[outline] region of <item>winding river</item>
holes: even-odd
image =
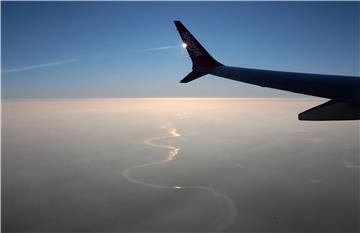
[[[131,173],[138,169],[161,164],[173,161],[177,158],[180,149],[174,146],[163,144],[157,143],[155,142],[159,141],[172,138],[180,137],[182,135],[176,131],[178,130],[169,124],[165,124],[160,126],[168,131],[168,135],[160,136],[151,138],[144,140],[144,144],[145,144],[151,147],[156,147],[166,149],[168,153],[167,157],[161,160],[129,167],[122,171],[122,175],[130,182],[145,186],[152,188],[161,189],[172,189],[199,190],[204,191],[208,193],[213,196],[215,200],[220,207],[218,217],[204,230],[211,231],[215,231],[219,232],[224,231],[231,225],[238,215],[236,205],[233,200],[224,194],[217,191],[212,187],[196,185],[180,185],[172,186],[146,182],[136,179],[131,176]]]

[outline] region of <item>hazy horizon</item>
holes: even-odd
[[[208,97],[204,96],[206,97],[64,97],[60,98],[58,97],[36,98],[13,98],[3,99],[3,101],[14,100],[24,100],[22,101],[31,100],[47,100],[45,99],[52,100],[72,100],[70,99],[77,100],[81,100],[86,99],[90,100],[103,99],[110,99],[108,100],[115,99],[132,99],[137,100],[135,99],[164,100],[172,100],[170,99],[179,100],[183,100],[181,99],[187,100],[200,99],[217,100],[215,99],[234,100],[240,99],[249,100],[298,100],[323,101],[321,100],[325,101],[328,100],[323,98],[317,97],[308,96],[300,97],[224,97]]]
[[[322,103],[321,100],[310,100],[206,99],[78,99],[74,100],[2,101],[2,232],[207,232],[211,231],[252,232],[357,232],[359,212],[359,130],[357,121],[323,122],[306,122],[297,120],[297,113]]]

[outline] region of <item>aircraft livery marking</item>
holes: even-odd
[[[196,45],[192,39],[192,38],[191,34],[187,31],[183,33],[182,32],[183,40],[184,38],[186,45],[187,43],[187,49],[193,53],[196,57],[203,55],[203,53],[201,53],[199,48]]]

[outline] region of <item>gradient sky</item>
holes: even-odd
[[[2,60],[2,98],[17,98],[130,97],[298,97],[302,95],[248,85],[224,79],[208,76],[188,84],[178,83],[191,69],[191,62],[181,45],[181,42],[172,20],[180,19],[212,55],[222,63],[235,66],[280,70],[349,75],[359,75],[359,56],[360,4],[355,2],[340,3],[336,2],[268,2],[167,2],[36,2],[2,2],[1,30]]]

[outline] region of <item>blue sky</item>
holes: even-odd
[[[281,91],[262,88],[211,76],[207,76],[188,84],[178,83],[191,69],[191,62],[181,45],[181,41],[173,24],[173,20],[181,20],[215,58],[226,65],[256,68],[305,72],[350,75],[359,75],[359,56],[360,4],[348,2],[267,2],[118,2],[2,2],[1,38],[2,54],[2,96],[6,98],[46,98],[149,97],[288,97],[301,96]]]

